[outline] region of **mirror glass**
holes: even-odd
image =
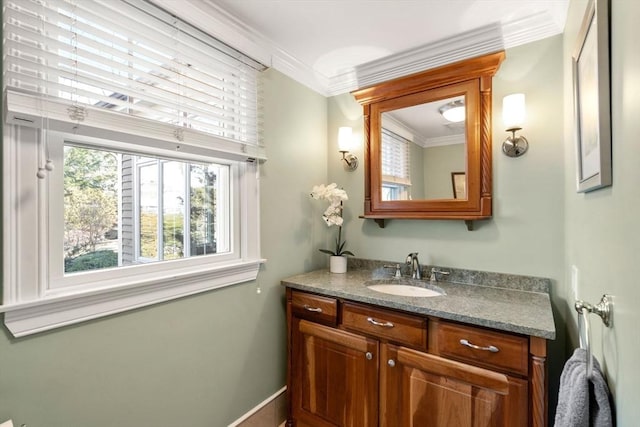
[[[382,134],[381,139],[381,201],[407,200],[466,199],[466,160],[467,146],[465,112],[464,108],[465,96],[456,96],[423,104],[382,112],[381,117]]]

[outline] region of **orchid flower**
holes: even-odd
[[[341,237],[343,222],[342,211],[343,213],[343,202],[348,201],[348,195],[343,189],[339,189],[334,182],[326,186],[322,184],[313,187],[310,195],[313,199],[320,200],[325,200],[329,202],[329,205],[322,216],[323,219],[328,226],[336,225],[338,228],[338,235],[336,241],[336,250],[332,251],[324,249],[320,249],[321,252],[337,256],[349,255],[354,256],[352,252],[344,250],[347,241],[342,242]]]

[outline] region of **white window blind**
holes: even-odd
[[[188,128],[251,145],[259,145],[259,95],[258,74],[263,66],[202,32],[143,0],[4,0],[4,81],[7,88],[37,96],[41,99],[65,100],[72,106],[69,110],[72,119],[80,121],[86,113],[86,106],[132,115],[175,126],[179,129]],[[181,131],[176,133],[177,140],[182,138]]]
[[[382,179],[384,182],[395,183],[406,185],[410,185],[410,142],[404,138],[384,128],[382,130]]]

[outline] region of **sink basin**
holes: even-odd
[[[399,296],[422,297],[433,297],[446,295],[442,289],[426,282],[408,279],[378,279],[365,282],[365,285],[370,289],[379,292]]]

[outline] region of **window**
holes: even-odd
[[[411,187],[410,166],[410,141],[387,129],[382,128],[382,142],[381,146],[382,154],[382,200],[409,200],[411,195],[410,191]]]
[[[229,206],[229,190],[228,185],[229,165],[214,164],[202,165],[133,156],[125,156],[125,162],[131,162],[133,173],[129,175],[123,174],[123,187],[133,183],[135,190],[133,199],[123,204],[122,210],[137,214],[135,224],[127,223],[123,217],[122,226],[132,232],[132,239],[124,244],[126,248],[123,257],[123,264],[127,265],[155,261],[185,258],[216,253],[224,253],[229,251],[228,231],[229,223],[225,208]]]
[[[126,0],[109,2],[50,0],[42,3],[7,0],[4,4],[5,74],[6,112],[3,138],[4,264],[3,305],[6,326],[16,337],[256,278],[261,259],[259,255],[258,164],[265,156],[260,142],[259,93],[260,64],[142,0]]]
[[[229,175],[230,166],[218,163],[200,164],[139,156],[74,145],[65,145],[63,149],[64,221],[64,274],[79,272],[229,252]]]

